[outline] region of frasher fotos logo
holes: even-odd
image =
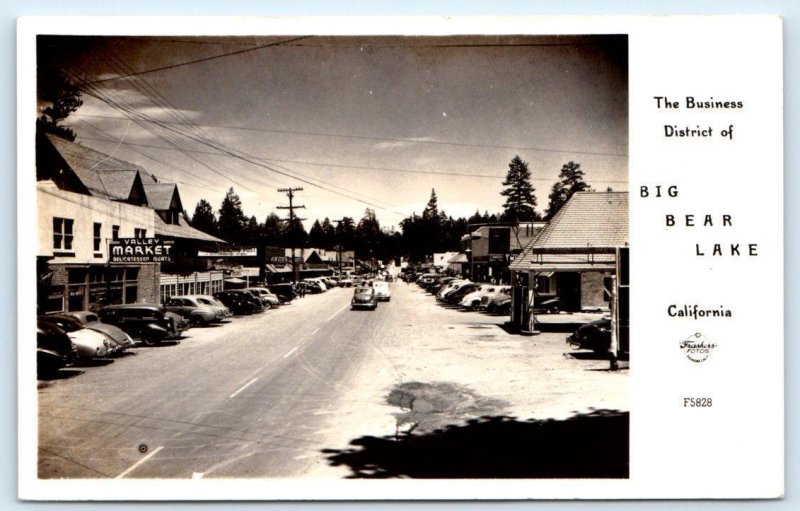
[[[712,352],[717,348],[717,344],[709,340],[706,336],[701,333],[697,332],[688,337],[680,342],[680,348],[688,359],[693,362],[700,363],[708,360]]]

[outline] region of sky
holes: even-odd
[[[502,181],[515,154],[530,164],[539,212],[547,208],[547,196],[564,162],[579,161],[589,183],[595,190],[627,190],[628,132],[627,39],[623,36],[573,36],[325,37],[300,35],[276,37],[73,37],[40,39],[40,58],[53,55],[67,75],[81,85],[83,105],[65,121],[76,131],[78,143],[142,166],[162,181],[178,183],[184,206],[191,215],[198,200],[207,199],[216,210],[230,186],[240,196],[245,214],[261,221],[288,200],[277,188],[302,187],[294,199],[308,228],[314,219],[361,218],[368,207],[375,210],[382,227],[395,226],[413,212],[420,213],[435,188],[440,209],[453,217],[468,216],[477,211],[502,212]]]

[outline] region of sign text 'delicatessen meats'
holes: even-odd
[[[122,238],[110,242],[110,262],[115,263],[139,263],[162,262],[173,262],[173,241],[156,238]]]

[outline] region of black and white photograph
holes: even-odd
[[[298,35],[291,36],[150,36],[37,35],[36,40],[36,104],[21,113],[35,129],[36,215],[36,265],[37,479],[630,479],[629,399],[628,36],[624,34],[546,35]]]
[[[544,36],[419,36],[169,37],[37,36],[36,174],[37,254],[38,477],[42,479],[355,478],[629,478],[628,331],[628,52],[626,35]]]

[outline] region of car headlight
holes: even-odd
[[[71,350],[73,351],[77,350],[77,346],[73,341],[71,344]]]

